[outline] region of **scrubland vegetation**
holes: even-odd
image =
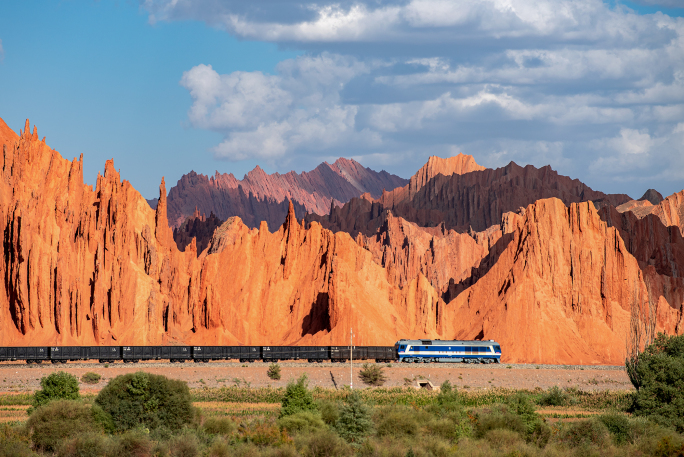
[[[214,457],[229,456],[436,456],[559,456],[571,455],[684,456],[684,337],[659,337],[639,358],[636,370],[639,385],[636,392],[589,392],[556,388],[527,392],[498,389],[470,392],[458,391],[446,381],[437,392],[410,388],[327,389],[309,389],[306,377],[291,381],[286,388],[232,388],[188,390],[186,383],[142,372],[116,377],[97,395],[79,395],[77,379],[65,373],[56,373],[42,380],[43,389],[35,395],[1,399],[0,404],[28,403],[33,406],[27,422],[0,424],[0,457],[51,455],[67,457],[126,456]]]

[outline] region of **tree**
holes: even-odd
[[[295,382],[290,381],[287,386],[282,402],[280,416],[281,418],[290,415],[306,411],[317,411],[318,409],[311,393],[308,389],[308,379],[305,373]]]
[[[661,425],[675,428],[679,433],[684,432],[684,335],[670,337],[660,332],[655,339],[640,355],[634,370],[639,383],[632,407],[632,412],[638,416],[645,416]]]
[[[648,347],[653,341],[655,336],[656,320],[656,302],[652,291],[653,287],[650,285],[650,281],[646,281],[647,293],[647,301],[643,300],[640,285],[633,292],[630,320],[630,331],[627,337],[627,354],[625,365],[628,376],[636,389],[639,390],[641,386],[641,378],[637,369],[642,348]]]
[[[35,392],[32,407],[29,412],[30,414],[37,408],[54,400],[76,400],[80,398],[78,378],[66,372],[60,371],[42,378],[40,382],[42,390]]]
[[[373,425],[369,408],[364,404],[358,391],[352,391],[348,397],[346,403],[341,407],[340,414],[335,427],[339,435],[347,441],[351,443],[360,443],[366,436],[372,432]]]
[[[111,418],[117,431],[124,431],[141,426],[151,429],[165,427],[171,430],[178,430],[193,420],[194,414],[189,388],[185,382],[143,372],[138,372],[116,377],[101,391],[95,401]]]

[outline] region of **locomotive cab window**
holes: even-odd
[[[495,353],[496,352],[500,353],[501,351],[500,347],[501,346],[498,345],[494,346]]]
[[[404,350],[405,349],[405,345],[401,345],[400,348],[400,350]]]

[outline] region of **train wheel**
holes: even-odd
[[[31,360],[26,360],[27,365],[28,364],[32,364],[34,362]]]
[[[204,358],[203,363],[209,363],[210,360],[209,359],[205,359]]]
[[[194,359],[194,361],[193,359],[194,363],[200,363],[203,361],[199,359]]]
[[[34,363],[38,364],[42,364],[42,360],[35,360]]]

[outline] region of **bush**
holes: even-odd
[[[538,423],[541,422],[541,418],[535,411],[534,407],[526,395],[519,393],[509,399],[508,404],[510,411],[519,416],[525,426],[525,433],[528,437],[535,429]]]
[[[684,335],[670,337],[661,333],[656,338],[654,342],[650,345],[639,355],[633,370],[632,380],[637,390],[632,408],[633,415],[646,417],[666,427],[673,427],[680,433],[684,432]]]
[[[232,453],[230,447],[226,441],[222,440],[215,440],[212,444],[208,451],[207,456],[210,457],[231,457]]]
[[[549,441],[551,437],[552,433],[551,429],[545,422],[541,421],[536,422],[533,429],[528,438],[528,442],[535,445],[541,449],[545,448]]]
[[[283,417],[278,420],[278,424],[280,428],[287,431],[289,435],[312,432],[325,427],[325,424],[319,414],[309,411],[305,411]]]
[[[575,399],[565,391],[561,389],[557,386],[552,386],[547,392],[543,394],[538,403],[542,406],[567,406],[576,403]]]
[[[79,399],[79,390],[78,379],[74,376],[68,373],[60,371],[42,378],[40,382],[42,389],[35,393],[32,406],[29,410],[30,415],[35,408],[45,405],[51,401],[56,400],[75,400]]]
[[[520,416],[510,411],[506,405],[496,405],[490,408],[482,408],[474,413],[475,423],[474,431],[477,438],[483,438],[490,430],[501,429],[505,429],[513,431],[523,435],[527,434],[527,427]]]
[[[91,407],[78,401],[68,400],[58,400],[37,408],[27,421],[27,427],[31,432],[31,438],[36,448],[42,451],[51,452],[56,451],[59,444],[64,440],[88,433],[101,432],[101,428],[94,419]]]
[[[440,387],[440,391],[437,397],[437,404],[442,408],[449,411],[458,410],[462,410],[462,403],[458,391],[452,386],[447,379]]]
[[[320,400],[317,402],[318,410],[320,411],[322,420],[328,425],[334,426],[339,418],[339,409],[337,405],[331,401],[324,400]]]
[[[352,455],[352,450],[342,439],[329,429],[323,429],[315,433],[307,435],[301,435],[297,440],[297,446],[303,456],[309,457],[348,456]]]
[[[81,378],[81,382],[85,383],[86,384],[95,384],[99,383],[101,379],[101,375],[97,373],[91,372],[86,372]]]
[[[178,380],[172,380],[160,375],[155,375],[141,372],[116,377],[100,392],[95,401],[111,418],[116,430],[123,431],[142,426],[151,429],[165,427],[171,430],[178,430],[184,425],[193,422],[194,414],[190,393],[186,383]]]
[[[372,364],[364,363],[359,373],[359,377],[365,384],[373,386],[381,386],[385,383],[387,379],[383,372],[382,367],[376,364]]]
[[[7,424],[2,424],[0,427],[0,457],[31,457],[35,455],[30,449],[28,444],[29,438],[24,427],[13,427]]]
[[[237,429],[235,422],[228,418],[209,418],[205,420],[203,426],[207,434],[229,436],[235,433]]]
[[[277,363],[272,363],[269,367],[267,373],[267,375],[270,379],[275,380],[280,380],[281,378],[281,372],[280,367]]]
[[[361,442],[365,437],[372,432],[373,426],[369,409],[363,402],[358,391],[352,391],[348,397],[346,403],[340,408],[339,416],[335,422],[335,427],[339,435],[348,442],[353,443]]]
[[[298,380],[297,382],[289,382],[282,400],[280,415],[279,417],[283,417],[305,411],[317,411],[317,406],[310,391],[308,389],[308,379],[305,373]]]
[[[200,453],[199,449],[200,447],[197,437],[191,433],[184,433],[173,438],[169,443],[170,453],[170,457],[197,457]]]
[[[407,408],[399,407],[387,408],[381,412],[377,421],[377,436],[391,436],[396,437],[405,435],[410,436],[416,436],[419,430],[418,423],[415,416],[415,412]]]
[[[630,440],[632,425],[627,417],[619,414],[614,413],[601,416],[597,419],[603,423],[611,434],[616,445],[621,445],[626,443]]]
[[[146,457],[151,456],[153,448],[153,443],[146,434],[139,430],[131,430],[120,436],[113,448],[112,455],[118,457]]]
[[[593,446],[601,448],[606,446],[608,442],[608,430],[603,423],[595,419],[589,419],[568,424],[561,432],[560,441],[564,444],[574,448],[584,446]]]
[[[103,457],[111,455],[111,444],[109,439],[103,435],[98,433],[87,433],[85,434],[80,434],[71,440],[65,441],[61,445],[57,454],[60,457]]]

